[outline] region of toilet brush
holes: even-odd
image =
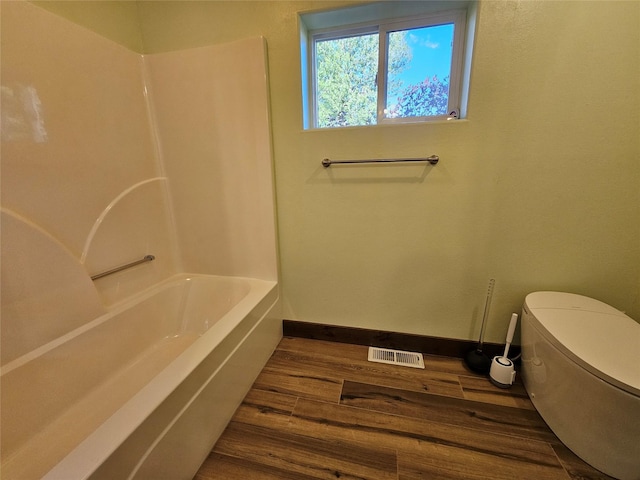
[[[508,352],[512,341],[518,318],[517,314],[513,312],[507,333],[505,349],[503,355],[494,357],[491,364],[490,373],[490,379],[493,384],[502,388],[509,388],[514,382],[516,374],[514,364],[508,357]]]
[[[474,372],[482,374],[486,374],[490,371],[491,362],[490,358],[482,351],[486,324],[491,302],[495,280],[490,278],[487,294],[478,345],[475,349],[468,352],[464,358],[465,364]]]

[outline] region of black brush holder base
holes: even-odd
[[[486,355],[479,349],[475,349],[468,352],[464,358],[465,363],[469,369],[476,373],[483,374],[488,374],[490,370],[491,366],[491,359]]]

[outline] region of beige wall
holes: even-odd
[[[370,127],[328,131],[302,131],[297,13],[314,9],[339,6],[344,2],[147,1],[138,3],[144,50],[150,53],[182,49],[260,35],[267,39],[273,138],[276,172],[284,317],[309,321],[459,338],[477,338],[488,278],[497,279],[487,340],[501,341],[511,312],[519,310],[527,291],[557,289],[594,296],[640,319],[640,2],[485,1],[480,4],[467,120],[437,124]],[[441,162],[435,167],[321,169],[320,159],[418,156],[440,154]]]
[[[106,1],[96,0],[65,0],[61,1],[41,0],[35,0],[31,2],[39,7],[49,10],[58,15],[62,16],[75,23],[80,24],[136,52],[141,53],[143,48],[137,2],[128,0],[110,0]]]

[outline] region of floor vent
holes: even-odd
[[[369,361],[374,362],[404,366],[425,369],[423,355],[419,353],[380,348],[376,347],[369,347],[368,356]]]

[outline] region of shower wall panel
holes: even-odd
[[[2,66],[1,70],[2,100],[2,359],[3,365],[88,322],[120,299],[168,276],[175,270],[174,249],[167,231],[169,219],[164,183],[154,150],[148,116],[141,56],[94,33],[26,2],[2,2]],[[89,276],[139,258],[148,253],[156,255],[156,261],[128,272],[92,282]]]
[[[146,56],[145,61],[149,76],[163,162],[169,182],[182,260],[186,271],[277,280],[277,273],[267,81],[266,44],[263,38],[252,38],[225,44]]]

